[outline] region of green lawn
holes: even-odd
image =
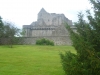
[[[71,46],[34,46],[30,45],[32,46],[26,45],[17,45],[15,46],[13,47],[15,48],[9,48],[5,46],[0,46],[0,75],[64,75],[64,71],[63,71],[60,58],[59,54],[60,52],[64,52],[69,50],[73,52],[74,54],[75,52],[75,51],[73,47]]]

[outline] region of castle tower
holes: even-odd
[[[43,18],[46,13],[47,15],[47,13],[43,7],[38,14],[38,19],[39,19]]]
[[[43,21],[46,25],[50,25],[51,23],[50,14],[47,12],[46,11],[43,7],[38,14],[38,18],[37,21],[39,22]]]
[[[64,14],[49,13],[43,8],[42,8],[38,14],[38,18],[37,21],[31,23],[31,25],[24,25],[23,28],[24,28],[26,32],[25,37],[29,37],[42,36],[64,36],[67,35],[65,36],[69,35],[67,31],[64,27],[64,23],[69,23],[67,24],[71,25],[72,21],[71,21],[67,18],[66,18]]]

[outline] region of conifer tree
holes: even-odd
[[[72,31],[68,25],[67,24],[67,29],[69,30],[72,42],[73,42],[73,46],[75,47],[77,54],[74,54],[70,52],[66,52],[65,54],[61,54],[61,58],[64,71],[65,71],[66,75],[100,75],[100,47],[99,49],[100,43],[100,1],[98,0],[89,0],[92,5],[93,5],[94,15],[93,17],[89,11],[86,11],[87,13],[88,22],[87,22],[83,19],[84,15],[81,13],[78,14],[78,18],[79,18],[78,22],[75,23],[75,24],[77,31],[76,33]]]

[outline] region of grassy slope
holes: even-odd
[[[14,46],[14,48],[9,48],[4,46],[0,46],[0,75],[64,75],[64,71],[63,70],[60,62],[60,58],[59,53],[62,52],[69,50],[72,50],[70,51],[75,52],[74,48],[70,46],[30,46],[20,45],[18,46]]]

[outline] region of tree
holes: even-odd
[[[3,24],[1,16],[0,17],[0,39],[2,36],[3,32],[3,28],[4,24]]]
[[[89,11],[86,11],[87,13],[88,22],[87,23],[84,19],[84,15],[81,13],[79,13],[78,18],[79,18],[78,22],[75,23],[75,25],[77,29],[77,33],[73,32],[69,26],[67,24],[67,29],[69,30],[72,42],[73,42],[73,46],[75,47],[77,54],[74,54],[70,52],[66,52],[65,54],[61,54],[61,58],[63,67],[66,74],[67,75],[100,75],[100,47],[99,49],[100,43],[100,1],[98,0],[89,0],[93,6],[94,14],[94,15],[93,17]]]
[[[3,29],[4,24],[3,24],[1,16],[0,17],[0,46],[1,44],[1,39],[3,36],[3,31],[4,27]]]
[[[25,32],[26,32],[23,28],[20,33],[20,37],[24,37],[25,36]]]
[[[4,38],[7,38],[8,44],[12,49],[12,45],[14,44],[15,41],[16,43],[15,39],[15,35],[18,35],[20,30],[16,27],[10,22],[6,22],[4,28]]]
[[[8,21],[4,21],[4,24],[1,19],[2,19],[0,16],[0,43],[1,45],[4,44],[8,44],[12,49],[12,45],[17,41],[15,41],[16,37],[15,38],[16,34],[18,37],[20,30],[16,27],[14,25],[14,24]]]

